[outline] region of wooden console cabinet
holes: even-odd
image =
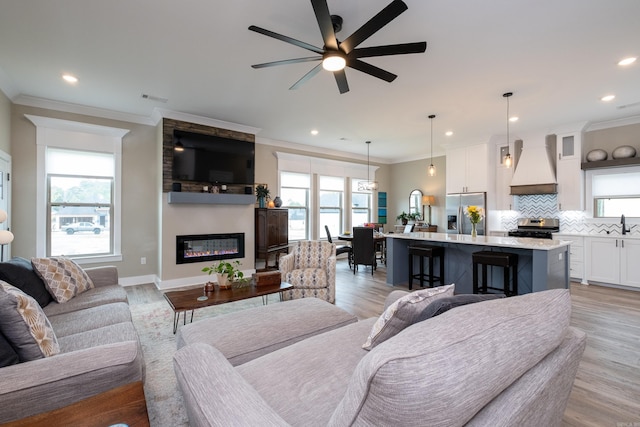
[[[272,254],[275,254],[275,267],[278,268],[278,259],[280,253],[288,253],[288,209],[270,208],[255,208],[255,258],[265,260],[265,268],[269,267],[269,259]]]

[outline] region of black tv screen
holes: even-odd
[[[179,143],[184,147],[183,151],[174,150],[172,176],[174,180],[187,181],[193,181],[213,184],[218,183],[223,184],[254,185],[255,142],[242,141],[216,136],[174,130],[174,147]]]

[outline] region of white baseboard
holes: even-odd
[[[119,284],[122,286],[132,286],[139,285],[143,284],[156,283],[157,277],[156,275],[142,275],[144,276],[119,277]]]

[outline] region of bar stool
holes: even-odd
[[[518,295],[517,273],[518,255],[513,253],[504,252],[482,251],[472,253],[473,271],[473,294],[487,293],[487,289],[501,291],[508,296]],[[503,289],[488,286],[487,275],[487,266],[492,266],[503,267]],[[479,285],[478,276],[478,266],[482,266],[482,286]],[[509,275],[510,269],[512,276],[511,280],[512,284],[511,290]]]
[[[428,280],[430,288],[434,286],[434,281],[438,281],[444,286],[444,247],[439,246],[421,245],[408,245],[409,261],[409,290],[412,290],[413,279],[420,279],[420,287],[424,286],[424,279]],[[419,274],[413,274],[413,264],[414,256],[419,256]],[[439,276],[434,276],[434,258],[439,257]],[[425,274],[424,269],[424,259],[428,257],[429,263],[429,270],[428,274]]]

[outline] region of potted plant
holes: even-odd
[[[396,219],[401,221],[402,225],[407,225],[408,221],[414,219],[414,214],[407,213],[403,211],[402,212],[402,213],[397,216]]]
[[[221,289],[229,289],[234,283],[241,284],[245,284],[244,275],[242,271],[239,270],[240,262],[236,260],[231,262],[222,260],[217,265],[205,267],[202,270],[210,275],[216,272],[217,278],[217,283]]]
[[[260,208],[264,208],[266,205],[266,200],[268,200],[270,193],[270,192],[267,186],[263,184],[260,184],[256,186],[255,192],[259,205]]]

